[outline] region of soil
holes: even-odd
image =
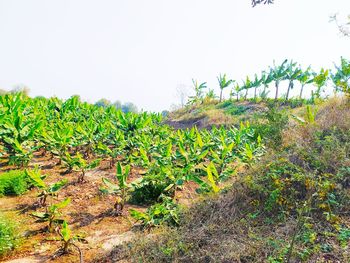
[[[114,195],[103,195],[100,190],[103,176],[115,182],[115,169],[109,169],[109,161],[102,161],[99,167],[92,171],[87,172],[85,176],[86,182],[77,183],[79,172],[73,172],[65,175],[65,168],[57,165],[57,160],[36,154],[29,167],[39,166],[43,174],[47,175],[45,182],[49,184],[64,179],[68,179],[68,184],[60,191],[57,197],[48,199],[48,203],[56,203],[70,197],[72,202],[62,210],[63,217],[68,223],[73,233],[81,235],[86,239],[86,243],[75,242],[83,253],[84,262],[89,262],[111,251],[114,247],[131,240],[140,229],[133,227],[136,222],[128,213],[129,208],[145,211],[147,207],[126,203],[122,216],[116,216],[113,210]],[[0,197],[0,212],[14,219],[18,224],[22,233],[21,246],[11,253],[0,259],[1,262],[15,263],[50,262],[79,262],[79,251],[73,247],[71,253],[58,256],[60,251],[61,243],[55,239],[59,237],[57,233],[48,233],[45,227],[48,223],[40,223],[30,214],[35,211],[44,213],[45,209],[36,205],[38,190],[32,189],[23,195],[10,197]],[[176,198],[182,205],[188,205],[199,196],[195,193],[196,185],[190,182],[183,190],[177,192]],[[134,167],[128,180],[132,181],[140,177],[143,171]],[[1,165],[0,172],[17,168],[11,166]]]

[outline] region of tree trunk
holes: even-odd
[[[292,80],[291,82],[290,80],[288,87],[286,96],[286,100],[287,102],[289,98],[289,94],[291,87],[292,89],[293,84]]]
[[[302,99],[302,95],[304,86],[304,84],[302,84],[300,92],[300,94],[299,98]]]
[[[220,101],[219,102],[223,101],[222,100],[222,97],[223,89],[220,89]]]
[[[236,97],[238,103],[239,100],[239,93],[237,91]]]
[[[247,100],[248,90],[247,88],[246,91],[245,95],[244,100]]]
[[[256,100],[257,87],[255,87],[254,92],[254,100]]]
[[[275,95],[275,101],[277,101],[278,97],[278,93],[279,83],[277,80],[275,83],[276,92]]]

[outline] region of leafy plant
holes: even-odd
[[[5,195],[20,195],[26,192],[29,187],[30,187],[30,183],[24,171],[22,170],[10,170],[12,171],[5,172],[0,174],[0,196]]]
[[[59,203],[50,205],[47,209],[46,207],[46,212],[33,212],[31,215],[37,218],[38,218],[39,222],[48,222],[48,227],[47,227],[49,232],[53,232],[54,230],[54,226],[58,224],[61,224],[65,221],[60,217],[62,216],[61,209],[65,208],[71,202],[71,198],[66,198],[66,199]]]
[[[14,249],[19,245],[20,241],[19,235],[18,232],[18,227],[15,223],[14,220],[5,216],[0,214],[0,257],[5,255]]]
[[[143,226],[144,227],[148,228],[156,226],[163,224],[174,225],[179,225],[179,208],[170,197],[163,197],[162,203],[158,203],[148,208],[146,212],[142,212],[132,209],[129,210],[131,216],[138,221],[140,221]]]
[[[100,190],[104,193],[109,194],[113,194],[117,196],[116,201],[114,205],[114,208],[117,214],[117,215],[121,215],[123,211],[125,203],[128,197],[128,193],[132,186],[130,186],[132,185],[127,183],[127,181],[130,171],[130,165],[128,165],[123,168],[121,164],[121,163],[118,162],[116,168],[116,178],[118,181],[118,185],[116,185],[112,182],[106,178],[102,178],[102,180],[106,188],[101,188]]]
[[[61,248],[62,252],[62,254],[66,254],[70,253],[71,249],[71,247],[75,247],[78,250],[79,254],[79,259],[81,263],[83,262],[83,254],[80,248],[75,244],[78,240],[78,242],[87,243],[86,239],[82,238],[84,237],[80,235],[73,235],[66,221],[63,221],[61,228],[59,232],[60,240],[62,244]]]
[[[47,198],[50,196],[57,196],[59,190],[63,188],[68,182],[68,180],[67,179],[61,180],[53,184],[49,185],[47,185],[44,181],[45,176],[41,176],[40,169],[39,171],[37,167],[36,169],[32,170],[25,170],[25,172],[28,177],[33,185],[38,188],[41,192],[38,195],[39,201],[39,205],[41,206],[45,206],[46,204]]]
[[[226,79],[226,74],[221,75],[221,73],[217,78],[219,84],[220,90],[220,98],[219,100],[221,103],[222,99],[223,90],[229,86],[235,81]]]

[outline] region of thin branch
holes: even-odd
[[[263,4],[273,4],[274,2],[274,0],[252,0],[252,7],[255,7],[256,5]]]

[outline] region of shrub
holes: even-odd
[[[281,110],[274,106],[269,106],[269,110],[263,114],[264,122],[258,122],[252,125],[255,129],[257,134],[261,135],[261,137],[266,138],[271,146],[275,148],[280,146],[282,142],[282,134],[283,130],[287,127],[288,123],[288,116],[285,110]]]
[[[135,185],[135,187],[131,195],[131,202],[137,204],[154,204],[169,185],[170,183],[160,175],[147,175],[149,176],[144,176],[142,180],[139,184]]]
[[[0,257],[6,254],[15,248],[19,243],[17,228],[17,227],[13,221],[5,216],[0,214]]]
[[[0,174],[0,196],[5,195],[20,195],[24,193],[30,186],[29,180],[24,171],[25,170],[11,170],[13,171],[5,172]]]

